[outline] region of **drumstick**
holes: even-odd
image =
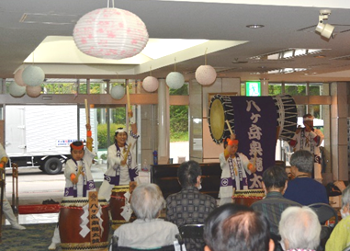
[[[129,146],[127,151],[124,155],[124,160],[127,161],[127,158],[131,148],[132,148],[132,142]]]
[[[130,101],[129,88],[129,82],[130,81],[126,80],[126,86],[127,102],[128,116],[129,120],[132,116],[132,113]]]
[[[232,136],[234,134],[228,121],[227,119],[226,121],[225,121],[228,127],[231,134]]]

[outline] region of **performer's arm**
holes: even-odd
[[[289,144],[291,147],[295,147],[297,143],[297,136],[300,132],[302,129],[300,125],[299,125],[293,137],[289,142]]]
[[[311,136],[315,142],[317,147],[321,145],[324,139],[324,136],[321,130],[315,129],[313,129],[310,133]]]
[[[113,167],[116,171],[117,166],[121,164],[121,158],[116,156],[117,155],[117,151],[115,146],[113,145],[109,147],[108,146],[107,153],[107,159],[108,165],[109,167]]]

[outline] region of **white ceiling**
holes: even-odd
[[[107,7],[107,0],[61,0],[57,1],[37,0],[0,0],[0,77],[13,77],[13,73],[27,60],[29,64],[34,60],[31,54],[35,49],[34,62],[44,70],[47,78],[51,77],[118,78],[144,78],[152,68],[152,76],[165,77],[169,72],[174,70],[174,61],[176,61],[176,70],[181,72],[189,79],[193,78],[196,68],[205,62],[204,54],[207,49],[207,62],[218,70],[218,77],[239,77],[243,80],[257,80],[264,77],[272,81],[350,81],[350,1],[299,0],[286,4],[281,1],[269,0],[262,1],[256,0],[235,1],[229,0],[224,1],[196,0],[189,1],[177,0],[115,0],[115,7],[128,10],[139,16],[146,25],[150,38],[175,39],[198,39],[215,40],[152,61],[146,55],[139,55],[142,63],[137,65],[129,60],[122,61],[95,59],[80,53],[74,46],[71,36],[75,24],[80,17],[94,9]],[[324,49],[322,53],[283,60],[250,59],[254,57],[290,49]],[[320,9],[330,9],[332,13],[326,22],[335,26],[335,37],[328,40],[322,39],[314,30],[318,22]],[[280,70],[284,68],[305,68],[305,71],[288,74],[267,74],[271,70]],[[247,29],[248,24],[262,24],[265,28],[257,29]],[[325,55],[316,59],[315,55]]]

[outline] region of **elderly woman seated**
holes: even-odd
[[[318,217],[314,211],[308,207],[296,207],[292,206],[294,207],[289,207],[283,211],[279,225],[279,231],[281,238],[281,245],[285,251],[292,251],[296,250],[305,251],[315,251],[320,244],[320,240],[321,226]]]
[[[336,226],[332,232],[332,233],[326,244],[326,251],[341,251],[345,249],[346,247],[350,246],[350,185],[346,187],[347,188],[343,191],[342,200],[342,207],[340,212],[341,212],[342,219]]]
[[[131,206],[137,218],[134,222],[123,225],[116,229],[113,235],[118,237],[118,246],[142,249],[154,249],[169,245],[173,245],[176,240],[176,236],[179,232],[176,225],[158,218],[159,215],[165,204],[164,198],[160,189],[156,184],[142,184],[137,186],[133,192],[131,198]]]

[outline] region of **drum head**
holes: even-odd
[[[219,141],[222,138],[224,130],[225,125],[225,121],[224,110],[222,103],[220,100],[221,99],[214,99],[211,105],[211,113],[210,117],[211,129],[212,137]]]
[[[211,100],[209,111],[209,115],[208,120],[209,124],[209,128],[212,138],[215,143],[220,144],[226,137],[230,136],[230,130],[227,125],[226,120],[230,125],[231,128],[234,132],[234,118],[233,109],[232,105],[231,100],[228,96],[215,95]]]

